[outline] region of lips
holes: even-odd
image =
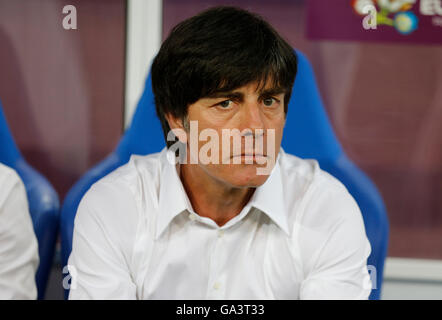
[[[242,162],[240,163],[253,164],[263,164],[267,162],[268,160],[267,156],[262,154],[248,153],[244,153],[234,156],[232,156],[233,161],[239,160]]]
[[[241,153],[243,154],[233,155],[232,158],[235,157],[241,157],[239,156],[244,157],[266,157],[268,156],[263,154],[247,153]]]

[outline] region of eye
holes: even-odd
[[[218,102],[218,106],[219,106],[224,109],[226,109],[232,106],[233,101],[231,100],[226,100],[224,101],[223,101],[219,103]]]
[[[269,107],[273,105],[277,100],[273,98],[265,98],[264,100],[263,98],[263,103],[264,105]]]

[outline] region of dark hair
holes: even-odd
[[[175,142],[167,141],[167,135],[170,129],[164,115],[169,113],[176,118],[184,119],[187,114],[188,106],[201,98],[219,91],[230,91],[257,80],[260,86],[265,85],[268,80],[273,82],[274,87],[285,89],[285,113],[291,95],[291,91],[297,71],[297,57],[292,47],[265,21],[260,16],[235,7],[216,7],[207,10],[176,25],[162,45],[160,50],[153,62],[151,70],[153,92],[155,97],[156,112],[161,122],[168,147]]]

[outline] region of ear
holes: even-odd
[[[170,128],[173,129],[183,129],[184,131],[184,126],[182,120],[183,119],[175,118],[172,114],[168,113],[164,115],[168,123]]]
[[[170,128],[175,136],[181,141],[179,142],[186,143],[187,141],[187,134],[185,129],[183,123],[182,119],[177,118],[172,115],[173,114],[167,113],[165,116]]]

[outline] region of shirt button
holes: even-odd
[[[219,230],[218,233],[218,237],[221,238],[222,238],[224,234],[224,230]]]
[[[221,285],[221,283],[219,282],[215,282],[213,288],[216,290],[220,289]]]
[[[192,212],[189,216],[189,219],[192,221],[196,220],[197,218],[195,214],[193,213]]]

